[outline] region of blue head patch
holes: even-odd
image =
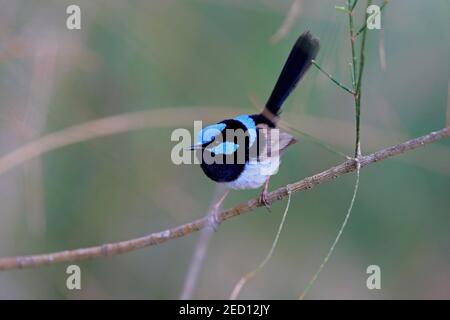
[[[251,147],[255,141],[257,137],[256,126],[255,121],[248,115],[241,115],[234,118],[234,120],[236,120],[240,122],[246,127],[249,134],[249,147]]]
[[[218,135],[225,129],[226,125],[222,123],[217,123],[219,124],[214,124],[204,128],[198,132],[197,139],[197,144],[202,145],[207,144],[213,141],[216,136]]]

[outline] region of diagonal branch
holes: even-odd
[[[204,228],[207,224],[206,218],[202,218],[183,225],[147,235],[139,238],[91,247],[45,254],[0,258],[0,271],[15,269],[38,267],[57,263],[77,261],[115,255],[133,251],[142,248],[163,243],[167,241],[189,235]],[[324,182],[330,181],[345,174],[355,171],[357,167],[356,161],[350,159],[336,166],[317,174],[275,190],[268,195],[271,202],[280,200],[292,193],[308,190]],[[361,168],[366,166],[423,146],[430,143],[446,138],[450,136],[450,126],[442,129],[391,147],[358,158]],[[264,205],[256,199],[252,199],[244,203],[239,204],[232,208],[221,212],[219,216],[219,222],[221,222],[251,211]]]

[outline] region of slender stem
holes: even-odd
[[[364,56],[366,37],[366,28],[364,31],[360,49],[360,61],[358,77],[354,96],[355,106],[356,131],[355,152],[355,159],[357,172],[355,185],[351,202],[344,220],[335,239],[323,261],[319,267],[303,292],[298,299],[303,299],[306,295],[318,277],[320,273],[327,263],[333,252],[346,226],[354,205],[359,186],[360,172],[361,165],[359,160],[361,156],[360,129],[361,90],[362,77],[364,69],[365,57]],[[350,30],[352,46],[352,60],[355,61],[355,57],[354,46],[355,38],[352,34],[353,30],[352,19],[353,10],[356,4],[356,0],[353,5],[350,11],[350,0],[347,4],[349,8],[350,26]],[[367,0],[367,7],[371,5],[372,0]],[[352,83],[355,88],[355,77],[352,77]],[[367,22],[368,15],[366,9],[366,20]]]
[[[352,83],[353,93],[355,89],[356,91],[356,81],[354,77],[354,68],[353,63],[350,62],[349,64],[350,70],[351,79]]]
[[[331,81],[344,90],[353,95],[355,95],[355,92],[350,89],[346,86],[337,80],[330,74],[321,68],[319,64],[314,60],[312,60],[312,64],[317,68],[331,80]]]
[[[361,101],[362,87],[362,78],[364,69],[365,61],[365,45],[366,43],[367,27],[363,32],[360,50],[360,62],[358,76],[356,84],[355,107],[356,129],[355,153],[355,157],[359,157],[361,154],[360,130]],[[367,7],[371,5],[372,0],[367,0]],[[365,15],[367,21],[368,15],[367,11]]]
[[[353,17],[353,13],[352,9],[351,2],[350,0],[347,0],[347,6],[349,13],[348,12],[349,20],[349,25],[350,41],[351,45],[352,63],[353,79],[357,79],[357,71],[356,67],[357,65],[355,49],[355,38],[354,34]],[[354,5],[356,5],[356,0],[355,1]],[[357,88],[353,88],[354,90]]]
[[[291,193],[288,189],[288,199],[285,210],[284,212],[274,240],[268,254],[266,256],[263,261],[259,264],[257,268],[249,272],[242,276],[233,289],[230,295],[229,300],[236,300],[244,286],[262,270],[272,257],[276,247],[287,216],[289,210],[291,198]]]
[[[5,257],[0,258],[0,271],[27,268],[34,268],[58,263],[78,261],[121,254],[134,251],[142,248],[156,245],[197,232],[208,226],[208,216],[191,222],[162,231],[149,234],[139,238],[85,248],[33,255]],[[292,193],[306,191],[315,187],[322,183],[332,181],[336,178],[356,170],[357,166],[354,160],[348,160],[336,166],[317,174],[277,189],[268,194],[268,201],[273,202],[280,200]],[[388,148],[380,150],[376,152],[359,158],[360,167],[363,168],[369,165],[406,152],[415,149],[423,147],[427,144],[450,137],[450,126],[442,129]],[[221,222],[254,210],[265,205],[258,199],[252,199],[244,203],[239,204],[229,209],[220,212],[217,219]]]
[[[356,163],[356,180],[351,201],[345,217],[343,222],[334,241],[329,250],[322,263],[319,267],[314,275],[303,292],[299,297],[300,300],[303,300],[318,277],[320,273],[328,261],[332,254],[346,226],[353,208],[359,186],[360,172],[361,167],[358,159],[355,159]]]

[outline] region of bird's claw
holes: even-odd
[[[213,229],[214,232],[217,232],[219,227],[220,222],[218,216],[216,212],[214,212],[208,216],[207,221],[207,226]]]
[[[259,202],[264,205],[269,212],[271,212],[271,203],[268,197],[268,193],[266,192],[262,192],[259,198]]]

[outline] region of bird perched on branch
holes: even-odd
[[[319,40],[306,31],[299,37],[291,51],[264,109],[260,114],[246,115],[240,115],[232,119],[227,119],[204,128],[198,133],[196,143],[189,149],[197,152],[197,157],[201,162],[201,168],[208,177],[218,183],[225,185],[227,189],[254,189],[264,186],[259,200],[269,209],[270,204],[267,198],[269,178],[277,173],[280,162],[280,156],[286,148],[296,142],[295,138],[287,133],[280,130],[277,127],[281,106],[311,65],[319,50]],[[224,195],[218,202],[219,206],[225,197]]]

